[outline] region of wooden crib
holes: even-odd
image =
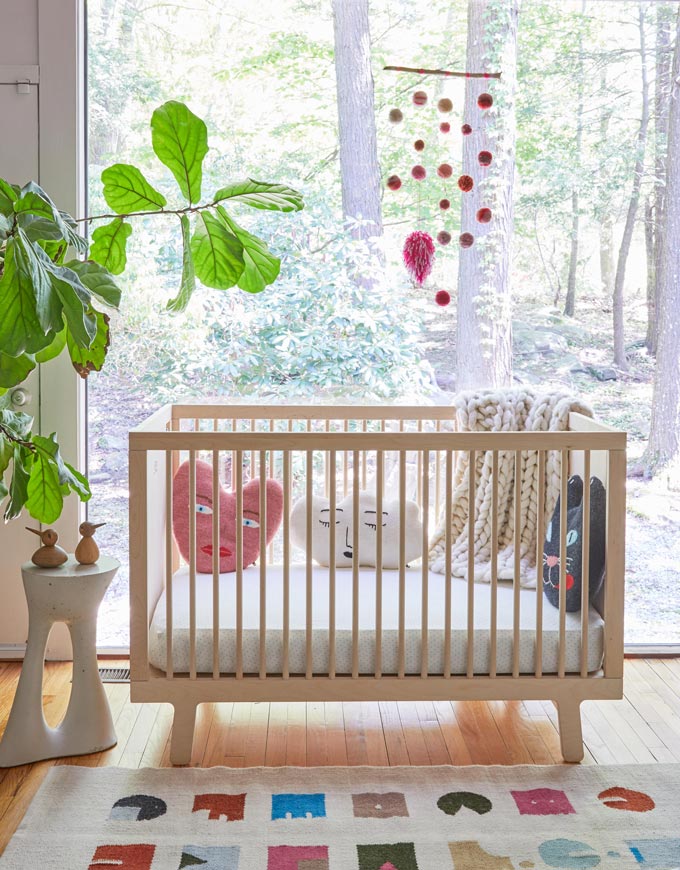
[[[170,758],[175,765],[190,761],[197,705],[203,702],[411,700],[550,700],[556,704],[564,759],[575,763],[583,758],[580,705],[583,700],[622,698],[626,435],[573,412],[565,432],[456,433],[452,407],[362,406],[272,406],[217,404],[165,406],[130,434],[130,537],[131,697],[134,702],[168,702],[175,706]],[[596,473],[607,489],[606,574],[603,595],[588,601],[588,559],[584,559],[583,606],[579,613],[566,613],[565,562],[562,558],[559,610],[546,603],[542,591],[542,545],[545,528],[545,492],[538,490],[537,590],[520,588],[518,547],[513,581],[502,583],[495,568],[496,542],[492,535],[491,583],[475,583],[472,550],[466,579],[452,577],[450,557],[442,575],[428,569],[428,539],[437,521],[451,528],[452,486],[457,460],[467,452],[472,468],[478,451],[491,452],[496,471],[500,452],[511,451],[518,472],[523,451],[538,451],[539,474],[550,451],[559,452],[561,500],[565,505],[568,476],[578,471],[587,482]],[[311,557],[311,516],[307,520],[307,551],[296,551],[290,541],[290,506],[299,496],[326,495],[330,503],[332,553],[337,500],[352,492],[355,531],[358,527],[358,492],[368,489],[375,493],[378,515],[389,484],[403,506],[407,497],[417,498],[423,522],[421,559],[407,567],[403,554],[405,511],[400,512],[401,567],[393,572],[380,567],[320,568]],[[194,481],[197,457],[212,462],[213,493],[223,482],[236,493],[236,565],[241,565],[243,504],[242,487],[249,478],[275,478],[283,485],[283,522],[275,540],[265,547],[265,523],[261,521],[261,556],[256,566],[219,575],[219,516],[213,514],[213,573],[196,572],[196,496],[190,482],[190,563],[182,567],[171,529],[173,475],[182,460],[189,460],[190,481]],[[584,496],[584,547],[588,548],[589,487]],[[566,552],[566,511],[562,511],[561,552]],[[266,516],[266,486],[260,486],[260,517]],[[475,505],[475,475],[469,475],[469,504]],[[380,523],[376,540],[377,565],[382,562]],[[515,475],[515,504],[519,504],[521,473]],[[492,499],[499,490],[494,477]]]

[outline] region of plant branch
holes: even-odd
[[[141,211],[117,214],[118,213],[108,213],[80,218],[74,219],[76,223],[81,223],[90,222],[98,220],[112,220],[118,218],[122,220],[134,217],[143,217],[160,215],[180,217],[185,214],[196,213],[210,208],[214,208],[223,201],[221,200],[216,200],[209,203],[200,205],[186,207],[178,209],[160,209],[153,211]]]
[[[0,423],[0,431],[8,441],[15,443],[33,452],[36,450],[35,446],[32,442],[21,439],[14,435],[4,424]]]

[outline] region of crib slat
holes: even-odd
[[[241,450],[232,451],[232,462],[235,466],[236,474],[236,512],[235,519],[236,545],[236,679],[243,679],[243,523],[243,454]]]
[[[584,450],[584,457],[583,482],[584,480],[582,530],[582,585],[581,630],[581,676],[585,678],[588,674],[589,639],[588,635],[590,599],[589,592],[590,533],[590,520],[591,492],[590,481],[591,455],[589,450]]]
[[[428,638],[429,616],[429,562],[428,558],[429,522],[429,468],[430,462],[428,449],[418,452],[422,459],[421,466],[423,471],[422,486],[422,551],[421,604],[421,678],[427,678],[429,673],[429,647]]]
[[[545,498],[546,482],[545,478],[546,456],[544,451],[538,450],[538,483],[537,516],[536,563],[536,609],[535,676],[540,679],[543,674],[543,564],[543,551],[545,536]]]
[[[213,465],[212,472],[212,540],[213,554],[212,558],[213,568],[213,621],[212,628],[213,650],[213,678],[218,680],[220,673],[219,653],[220,641],[220,622],[219,618],[220,596],[220,588],[219,584],[220,574],[220,494],[219,471],[219,451],[215,449],[212,453],[212,459]]]
[[[474,579],[475,571],[474,548],[475,521],[476,513],[475,507],[476,479],[476,451],[472,450],[468,452],[469,473],[468,488],[468,567],[467,590],[467,656],[466,675],[469,679],[474,676]]]
[[[196,454],[192,449],[189,453],[189,490],[190,494],[189,513],[190,564],[189,569],[190,578],[189,597],[189,633],[190,655],[190,679],[196,679],[196,553]]]
[[[312,622],[313,590],[312,585],[313,575],[312,552],[312,540],[313,528],[312,524],[313,470],[313,451],[306,451],[306,582],[306,678],[311,679],[313,675],[312,648]]]
[[[172,451],[166,451],[165,457],[166,461],[166,565],[165,589],[166,597],[166,675],[168,679],[172,679],[174,674],[173,649],[173,548],[172,525],[172,502],[173,482]]]
[[[347,496],[348,490],[349,471],[348,468],[348,451],[344,449],[343,454],[343,498]],[[343,423],[343,430],[346,434],[349,430],[349,419],[345,419]]]
[[[250,458],[249,479],[251,480],[255,479],[256,473],[256,453],[253,449],[250,452]],[[256,429],[256,420],[251,418],[250,425],[250,431],[255,433]]]
[[[269,456],[269,478],[274,479],[276,475],[275,470],[275,451],[271,449]],[[274,560],[274,545],[272,540],[268,548],[268,562],[271,564]],[[275,432],[275,420],[271,419],[269,422],[269,428],[270,432]]]
[[[336,476],[337,466],[336,451],[331,449],[329,457],[329,499],[330,505],[329,524],[329,677],[334,678],[336,669],[336,521],[337,481]]]
[[[289,679],[290,605],[290,563],[291,559],[290,534],[291,479],[291,452],[286,450],[283,454],[283,487],[284,491],[283,508],[283,665],[283,679]]]
[[[381,449],[376,454],[376,573],[376,595],[375,606],[376,610],[375,639],[375,677],[379,679],[382,675],[382,597],[383,571],[382,567],[383,555],[383,497],[384,475],[384,453]]]
[[[515,451],[514,473],[515,479],[514,506],[514,548],[513,613],[513,669],[512,673],[514,678],[519,678],[520,640],[520,594],[521,588],[520,579],[521,565],[520,561],[521,549],[521,504],[522,482],[522,451]]]
[[[498,479],[499,454],[495,449],[492,453],[492,502],[491,525],[491,598],[490,627],[490,677],[496,677],[497,671],[497,631],[498,609]]]
[[[422,484],[423,478],[423,456],[422,451],[418,450],[417,453],[417,502],[420,507],[423,503],[423,488]],[[422,434],[422,420],[417,420],[417,431]]]
[[[438,449],[435,454],[435,487],[434,510],[434,516],[436,522],[440,519],[441,501],[441,453]],[[441,421],[437,420],[435,426],[436,433],[440,433],[441,429]]]
[[[399,453],[399,543],[399,615],[398,638],[398,677],[403,679],[405,675],[405,571],[406,567],[405,558],[405,513],[406,491],[406,453],[402,449]],[[403,427],[403,419],[400,423],[400,428]]]
[[[328,452],[324,452],[323,456],[324,460],[324,494],[327,499],[329,497],[330,481],[330,469],[329,462],[330,458]],[[324,428],[326,433],[331,432],[331,421],[326,419]]]
[[[361,451],[361,488],[365,491],[367,484],[367,451]],[[362,432],[365,433],[367,432],[367,421],[365,418],[362,422]]]
[[[453,456],[452,450],[447,450],[445,456],[445,511],[444,515],[445,529],[445,603],[444,626],[444,677],[451,678],[451,602],[452,592],[451,588],[452,578],[452,531],[451,524],[452,502]]]
[[[568,485],[569,469],[569,455],[568,450],[561,450],[560,477],[561,488],[560,505],[560,536],[559,549],[560,559],[559,582],[559,641],[558,664],[558,677],[565,677],[566,636],[566,585],[567,563],[567,548],[566,544],[567,526]]]
[[[353,451],[352,459],[353,469],[353,505],[352,509],[353,517],[352,562],[352,678],[357,679],[359,675],[359,570],[360,561],[359,544],[360,522],[359,502],[360,492],[360,457],[358,451]]]
[[[259,679],[267,679],[266,650],[267,628],[266,623],[267,588],[267,556],[266,539],[267,517],[266,482],[267,469],[266,456],[266,451],[259,451],[260,492],[259,497],[259,513],[260,563],[260,608],[259,631]]]

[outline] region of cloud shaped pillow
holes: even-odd
[[[213,567],[212,524],[213,514],[212,464],[196,459],[196,570],[200,573],[212,573]],[[251,565],[258,559],[260,551],[260,481],[257,477],[243,486],[243,568]],[[173,533],[181,554],[188,563],[190,557],[189,512],[189,461],[180,464],[174,478],[172,508]],[[219,495],[220,549],[219,568],[221,574],[236,571],[236,495],[220,486]],[[270,543],[279,527],[282,519],[283,497],[282,487],[276,480],[267,479],[266,484],[266,543]]]
[[[376,563],[377,516],[375,494],[362,491],[359,496],[359,565],[375,567]],[[353,494],[336,503],[335,566],[340,567],[351,567],[353,563]],[[325,497],[313,496],[311,508],[312,514],[312,556],[317,563],[325,566],[329,565],[330,513],[330,501]],[[382,567],[388,569],[399,569],[399,540],[400,520],[399,500],[382,502],[382,544],[383,548]],[[405,558],[407,563],[421,556],[422,540],[422,525],[419,508],[415,502],[408,500],[405,504]],[[296,546],[306,549],[306,522],[307,510],[306,497],[301,497],[293,506],[291,513],[291,539]]]

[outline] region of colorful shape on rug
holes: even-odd
[[[150,870],[156,849],[155,845],[145,844],[130,844],[128,845],[108,845],[98,846],[90,864],[88,870],[107,870],[107,868],[116,868],[116,870]]]
[[[191,867],[201,867],[201,870],[238,870],[240,849],[236,846],[199,846],[190,845],[183,847],[182,854],[178,870]]]
[[[246,793],[233,795],[216,793],[217,794],[200,794],[195,796],[193,810],[194,813],[206,810],[208,811],[208,818],[211,820],[218,820],[224,818],[228,821],[242,821],[244,817]]]
[[[380,844],[358,845],[357,850],[359,865],[359,870],[419,870],[419,866],[416,860],[415,847],[414,843],[397,843],[395,844]]]
[[[328,846],[288,846],[270,846],[268,850],[268,859],[267,870],[329,870],[328,855]]]
[[[576,813],[574,809],[566,795],[563,791],[544,788],[525,791],[510,791],[513,797],[521,815],[564,815]]]
[[[448,815],[454,816],[464,807],[480,815],[486,814],[492,810],[492,802],[483,795],[470,792],[451,792],[444,795],[438,799],[437,805],[441,811]]]
[[[399,792],[377,793],[370,793],[352,794],[354,818],[376,818],[409,817],[405,795]]]
[[[322,818],[326,816],[325,799],[325,794],[277,794],[272,796],[272,820],[289,819]]]
[[[163,815],[167,812],[167,805],[162,799],[149,795],[140,794],[128,796],[120,799],[113,805],[110,816],[110,819],[146,821],[155,819]]]

